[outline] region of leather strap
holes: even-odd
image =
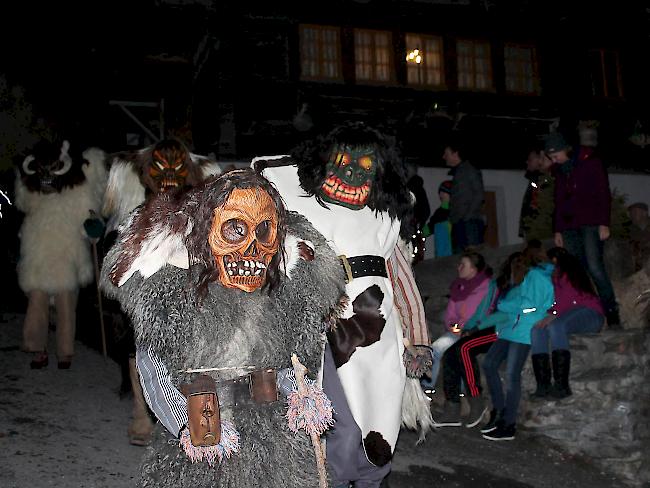
[[[388,276],[385,257],[371,255],[363,255],[351,257],[341,255],[339,256],[346,274],[346,283],[350,283],[353,279],[366,276],[378,276],[387,278]]]
[[[216,387],[220,408],[242,406],[251,406],[274,402],[278,400],[278,393],[276,381],[276,374],[275,370],[267,368],[262,370],[256,370],[246,375],[229,380],[220,381],[216,383]]]

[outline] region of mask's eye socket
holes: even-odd
[[[182,160],[177,160],[174,166],[174,170],[179,171],[183,168],[184,164],[184,161]]]
[[[160,162],[156,160],[153,161],[156,168],[160,170],[164,170],[165,168],[165,166]]]
[[[248,225],[243,220],[239,219],[230,219],[222,224],[221,228],[221,232],[223,239],[230,243],[237,243],[241,242],[245,240],[248,234]]]
[[[358,159],[358,163],[360,167],[367,171],[371,170],[374,164],[372,158],[369,156],[363,156]]]
[[[334,162],[337,166],[342,167],[346,167],[349,163],[350,165],[351,157],[348,153],[344,153],[340,152],[335,155]]]
[[[260,242],[265,243],[269,243],[271,236],[271,222],[268,220],[266,220],[257,225],[255,232],[256,237]]]

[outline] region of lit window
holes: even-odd
[[[301,79],[324,80],[342,80],[341,62],[340,53],[340,35],[339,28],[313,25],[300,25],[300,34],[301,72]]]
[[[415,34],[406,34],[406,43],[407,80],[409,85],[420,85],[436,87],[445,86],[444,79],[443,48],[442,40],[440,37]]]
[[[505,78],[506,90],[509,92],[527,94],[535,94],[539,93],[539,83],[537,67],[536,51],[534,47],[510,44],[506,44],[504,50]]]
[[[494,90],[490,44],[486,41],[466,40],[457,40],[457,47],[458,77],[458,85],[459,89],[483,91],[492,91]]]
[[[623,96],[622,84],[620,73],[620,66],[618,54],[616,51],[600,49],[589,51],[589,61],[591,80],[591,87],[592,95],[599,97],[619,98]]]
[[[391,36],[389,32],[379,31],[354,29],[356,81],[383,82],[392,82],[394,78],[393,74],[392,55],[392,47]]]

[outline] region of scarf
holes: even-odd
[[[457,302],[465,300],[484,280],[489,279],[484,270],[482,271],[472,278],[468,279],[457,278],[453,281],[450,287],[450,300]]]

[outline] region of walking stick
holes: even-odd
[[[104,321],[102,300],[102,296],[100,288],[100,276],[98,258],[97,247],[97,243],[98,239],[93,238],[89,240],[91,240],[93,255],[94,266],[99,310],[102,345],[102,349],[104,358],[105,360],[107,357],[107,351],[105,330]]]
[[[315,432],[308,432],[309,437],[310,437],[315,455],[317,465],[317,469],[319,477],[319,488],[327,488],[328,486],[325,462],[325,457],[322,448],[319,434]],[[293,354],[291,359],[295,374],[298,391],[304,398],[308,396],[304,376],[305,378],[306,368],[300,362],[296,354]]]

